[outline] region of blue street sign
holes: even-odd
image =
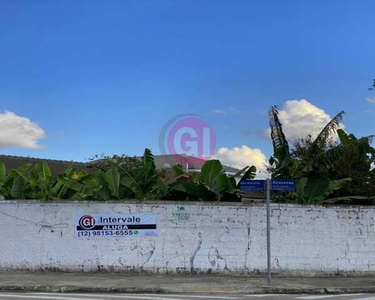
[[[263,191],[265,188],[265,180],[242,180],[240,183],[240,189],[244,191]]]
[[[275,191],[282,191],[280,190],[287,191],[295,191],[296,189],[296,184],[295,180],[287,179],[272,179],[272,187],[271,189]]]

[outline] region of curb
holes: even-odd
[[[355,287],[351,288],[345,287],[338,287],[314,288],[289,288],[274,286],[267,286],[263,288],[264,294],[321,294],[344,294],[367,293],[375,293],[375,286],[367,287]]]
[[[70,293],[74,292],[79,293],[110,293],[149,294],[193,294],[195,293],[208,294],[216,292],[208,287],[204,290],[198,290],[178,288],[172,289],[156,287],[147,288],[131,287],[116,287],[110,286],[100,287],[86,286],[88,287],[70,286],[46,285],[2,285],[0,288],[0,292],[41,292]],[[234,294],[238,293],[251,294],[338,294],[371,293],[375,293],[375,286],[367,287],[356,287],[350,288],[344,287],[312,288],[308,287],[304,288],[290,288],[279,286],[262,286],[264,287],[248,288],[236,288],[226,291],[222,291],[219,293],[228,294]]]
[[[0,291],[3,292],[9,291],[16,292],[55,292],[68,293],[72,292],[83,293],[99,293],[103,292],[118,293],[149,293],[156,294],[167,293],[163,289],[159,288],[148,288],[126,287],[122,288],[114,287],[88,287],[66,286],[40,285],[11,285],[7,286],[0,286]]]

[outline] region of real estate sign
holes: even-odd
[[[92,237],[126,237],[149,236],[157,236],[157,214],[81,214],[75,216],[75,237],[79,238]]]

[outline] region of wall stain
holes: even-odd
[[[151,250],[146,252],[142,252],[142,250],[141,248],[138,252],[142,257],[147,256],[146,261],[142,264],[140,268],[142,269],[144,266],[144,265],[148,263],[154,254],[155,252],[155,247],[156,249],[155,243],[150,244]]]
[[[217,265],[215,266],[219,267],[216,260],[220,260],[224,261],[224,269],[229,271],[229,269],[227,265],[227,262],[225,258],[221,256],[217,248],[211,247],[211,248],[208,255],[208,259],[211,265],[213,266]]]
[[[202,242],[202,233],[199,232],[198,235],[198,241],[197,246],[193,254],[190,258],[190,268],[191,274],[195,274],[196,272],[195,268],[194,267],[194,261],[198,252],[201,248]]]

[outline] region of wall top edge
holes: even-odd
[[[65,200],[52,201],[44,200],[0,200],[0,205],[13,204],[26,204],[59,205],[87,205],[91,204],[95,205],[100,204],[117,204],[122,205],[126,204],[145,205],[169,205],[173,206],[177,205],[190,206],[210,206],[233,207],[266,207],[266,203],[237,202],[215,202],[177,201],[167,201],[145,200],[119,200],[99,201],[91,200],[87,201]],[[375,209],[375,206],[344,205],[309,205],[293,204],[271,203],[271,209],[292,208],[319,209],[351,209],[356,210],[371,209]]]

